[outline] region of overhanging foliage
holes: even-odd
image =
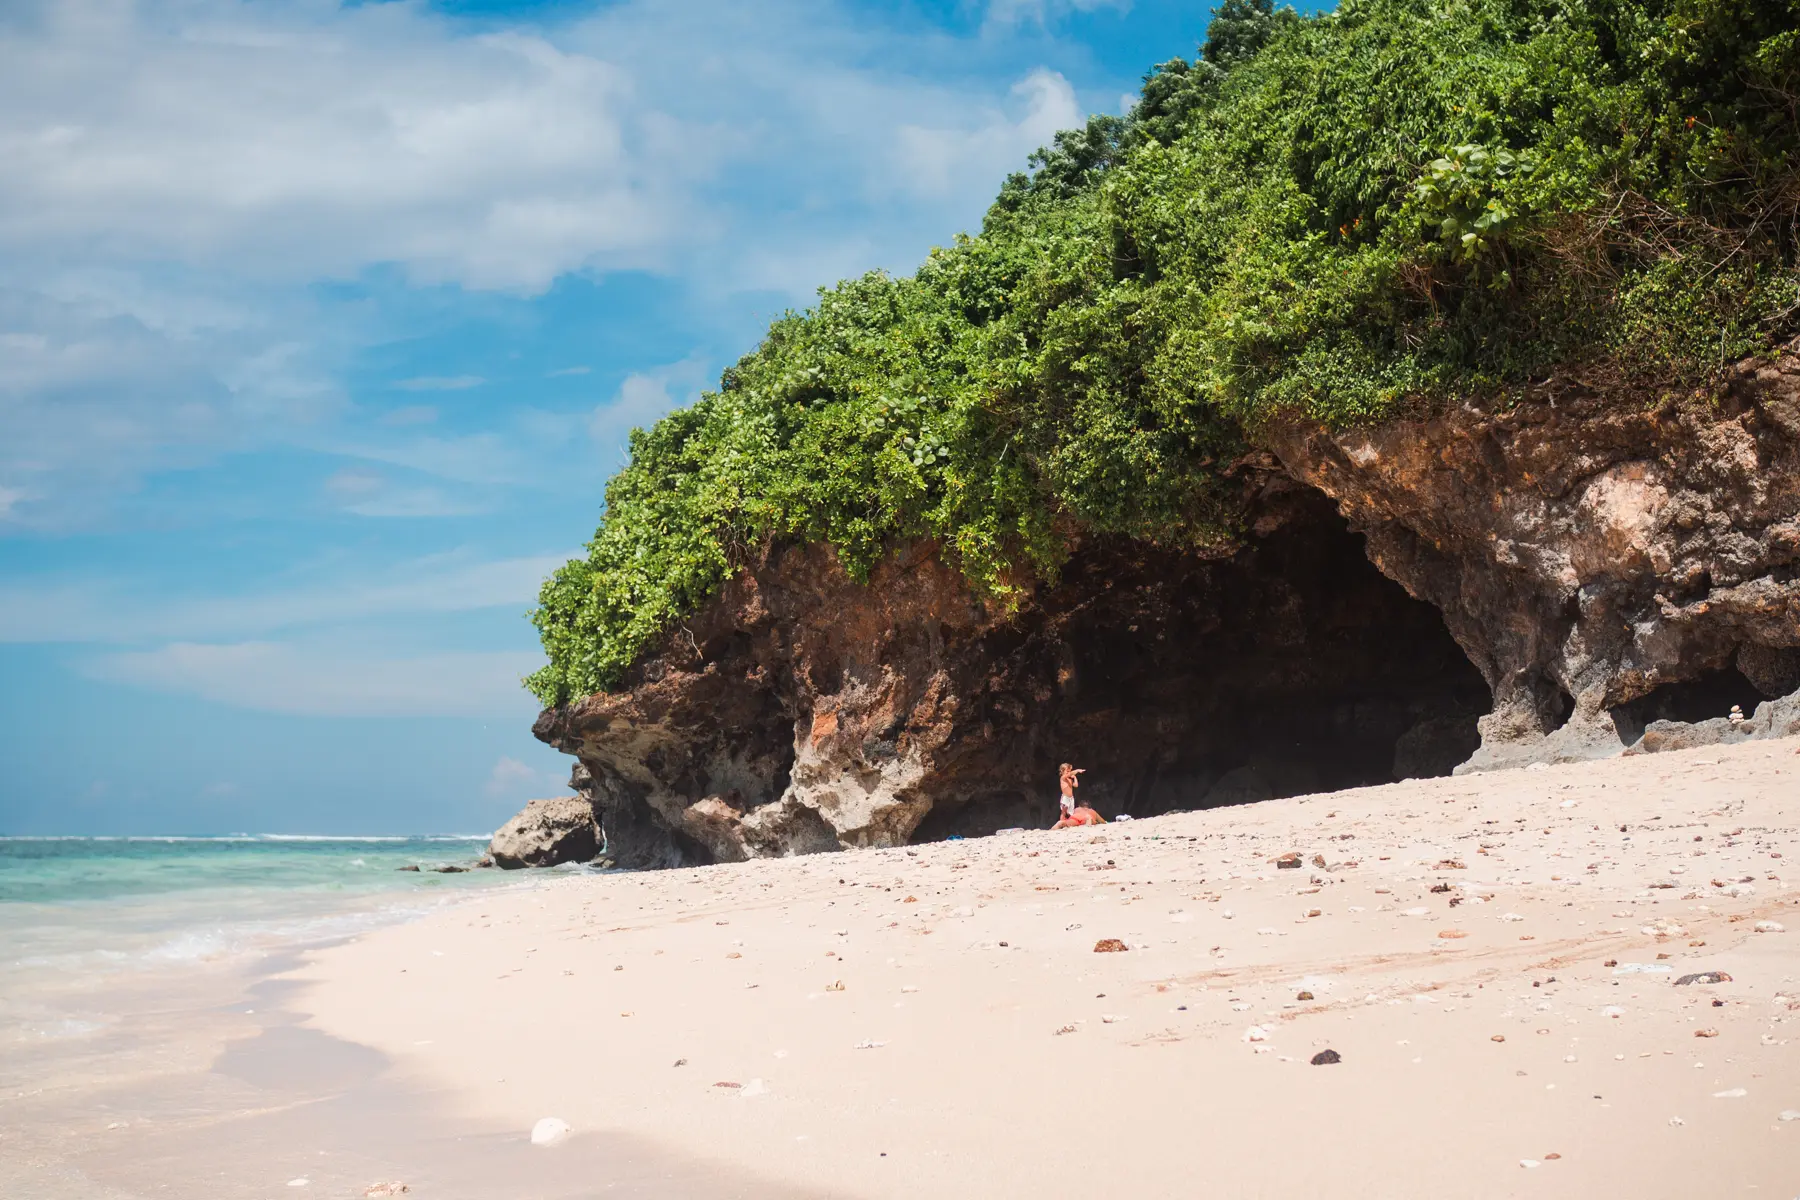
[[[1278,413],[1342,424],[1378,420],[1409,404],[1501,393],[1565,363],[1597,362],[1666,390],[1705,389],[1721,365],[1792,331],[1800,304],[1795,258],[1800,191],[1800,0],[1345,0],[1336,12],[1305,20],[1259,0],[1227,0],[1197,61],[1172,60],[1151,71],[1135,112],[1062,134],[1004,186],[978,234],[937,251],[908,279],[872,274],[822,292],[814,310],[783,317],[711,394],[632,437],[630,463],[608,484],[605,514],[588,552],[546,581],[534,618],[550,660],[527,684],[546,705],[612,688],[652,641],[719,588],[747,548],[775,536],[832,542],[851,571],[865,574],[896,539],[935,537],[980,592],[1006,604],[1026,581],[1055,573],[1077,527],[1179,545],[1229,539],[1234,517],[1218,470]]]

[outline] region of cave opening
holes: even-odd
[[[994,632],[989,660],[1002,663],[980,737],[913,836],[915,841],[1049,824],[1056,816],[1055,765],[1065,760],[1088,769],[1077,797],[1107,817],[1144,816],[1448,774],[1480,745],[1476,722],[1492,705],[1489,686],[1451,636],[1439,611],[1382,575],[1328,497],[1295,489],[1257,523],[1258,533],[1236,555],[1212,559],[1135,542],[1094,542],[1081,547],[1025,624]]]
[[[1738,706],[1745,715],[1753,715],[1757,707],[1767,696],[1737,667],[1731,666],[1703,672],[1690,679],[1665,683],[1644,696],[1614,707],[1609,711],[1622,743],[1629,745],[1637,741],[1651,722],[1663,720],[1690,724],[1728,716],[1733,706]]]

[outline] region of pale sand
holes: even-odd
[[[389,1073],[383,1054],[300,1025],[301,985],[268,976],[289,969],[293,960],[278,956],[258,961],[213,963],[201,968],[99,978],[85,991],[81,1012],[105,1019],[101,1030],[47,1039],[0,1035],[0,1196],[8,1200],[122,1200],[362,1196],[371,1182],[401,1180],[425,1200],[585,1200],[598,1194],[677,1198],[707,1196],[792,1200],[804,1192],[705,1160],[690,1161],[624,1134],[581,1132],[549,1155],[532,1149],[523,1130],[480,1122],[443,1104],[443,1094],[409,1087]]]
[[[1415,782],[1108,826],[669,872],[577,878],[529,893],[499,895],[325,951],[296,973],[313,1027],[391,1056],[395,1078],[464,1120],[525,1132],[541,1116],[562,1117],[579,1133],[630,1136],[688,1159],[832,1196],[1793,1197],[1800,1185],[1800,1099],[1800,742],[1789,740],[1531,771]],[[1726,970],[1727,984],[1675,987],[1676,974]],[[1292,849],[1306,856],[1302,870],[1276,870],[1271,859]],[[1100,938],[1123,939],[1127,953],[1095,953]],[[1309,1065],[1325,1047],[1341,1053],[1340,1065]]]

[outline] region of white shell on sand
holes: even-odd
[[[570,1131],[570,1126],[560,1118],[546,1117],[536,1122],[532,1128],[530,1136],[531,1145],[546,1146],[555,1144],[565,1138]]]

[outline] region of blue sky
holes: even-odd
[[[560,792],[568,762],[529,737],[534,704],[516,681],[539,661],[527,612],[543,575],[587,540],[629,429],[695,397],[785,308],[804,306],[817,286],[877,266],[901,272],[978,219],[1001,179],[1056,130],[1119,107],[1150,63],[1194,52],[1211,6],[1138,0],[756,0],[329,3],[325,0],[22,0],[0,17],[0,553],[0,833],[374,832],[490,830],[527,798]]]

